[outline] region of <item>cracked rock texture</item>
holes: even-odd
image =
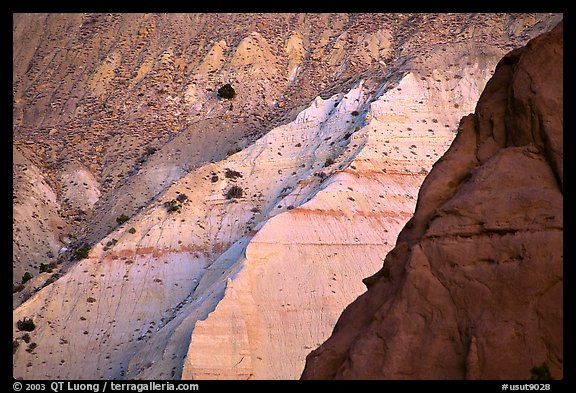
[[[532,40],[524,47],[508,53],[500,62],[480,97],[475,113],[462,119],[456,138],[447,152],[434,166],[422,185],[414,215],[399,235],[394,249],[388,254],[380,271],[364,280],[368,290],[345,309],[328,340],[308,355],[302,379],[529,379],[532,367],[547,363],[554,378],[563,378],[563,25],[561,21],[553,30]]]

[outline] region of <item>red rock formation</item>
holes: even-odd
[[[554,379],[563,378],[563,25],[561,21],[553,30],[532,40],[524,47],[509,53],[500,62],[480,98],[475,113],[462,119],[457,137],[448,151],[436,164],[422,185],[415,213],[398,237],[396,246],[386,257],[383,268],[376,274],[364,280],[369,289],[344,311],[329,339],[307,357],[302,379],[529,379],[532,368],[546,362]]]

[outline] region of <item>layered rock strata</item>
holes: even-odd
[[[37,327],[27,335],[14,324],[14,376],[22,378],[119,378],[298,378],[304,365],[304,356],[327,337],[343,307],[361,293],[359,278],[376,271],[406,219],[413,213],[417,190],[432,164],[450,144],[460,116],[470,112],[496,61],[507,47],[520,44],[558,15],[479,15],[284,15],[288,28],[269,15],[112,15],[32,16],[34,28],[24,29],[26,16],[15,15],[15,42],[33,42],[36,49],[15,45],[15,150],[33,159],[47,186],[45,215],[58,214],[67,224],[53,234],[47,225],[30,228],[40,234],[33,238],[14,235],[20,245],[14,260],[26,256],[35,276],[14,298],[14,322],[32,317]],[[54,271],[38,272],[48,260],[27,251],[40,237],[49,237],[70,248],[49,261]],[[224,81],[233,82],[239,94],[232,102],[219,99],[213,90]],[[290,358],[272,349],[281,331],[285,338],[280,345]],[[65,258],[84,249],[88,257],[77,261]],[[28,205],[37,197],[25,191],[21,200]],[[414,44],[413,39],[430,41],[426,49]],[[14,228],[25,228],[26,220],[17,220]],[[269,243],[280,243],[276,256]],[[294,281],[279,280],[278,271]]]
[[[456,138],[447,152],[436,164],[423,183],[414,215],[399,234],[395,247],[387,256],[380,271],[364,280],[369,289],[345,309],[329,339],[307,357],[304,379],[530,379],[532,368],[547,364],[554,379],[563,378],[563,22],[550,32],[533,39],[523,48],[510,52],[501,60],[481,96],[474,114],[462,118]]]
[[[362,292],[362,282],[352,278],[372,274],[392,247],[398,232],[413,213],[418,189],[432,165],[443,153],[452,141],[460,114],[470,112],[480,92],[476,89],[491,75],[488,69],[477,72],[477,65],[462,58],[462,78],[447,78],[453,70],[431,71],[447,84],[436,83],[425,68],[408,70],[398,83],[382,86],[378,97],[354,113],[354,97],[345,97],[337,108],[346,105],[352,118],[362,118],[362,126],[346,127],[347,123],[330,125],[331,139],[340,127],[343,134],[355,130],[346,149],[341,155],[340,169],[322,183],[312,199],[298,206],[298,197],[306,181],[284,198],[284,205],[297,206],[268,220],[248,243],[240,272],[228,283],[223,299],[205,321],[198,322],[193,332],[182,378],[201,379],[295,379],[300,375],[307,353],[327,338],[343,308]]]

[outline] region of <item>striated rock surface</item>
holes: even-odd
[[[23,154],[36,168],[33,179],[23,175],[23,165],[14,166],[15,196],[20,210],[33,215],[34,196],[47,202],[33,227],[24,219],[14,220],[14,265],[27,262],[34,276],[14,298],[14,321],[32,317],[37,328],[29,334],[32,346],[26,348],[23,332],[14,325],[14,377],[33,379],[299,378],[307,353],[327,338],[343,308],[362,293],[361,278],[376,272],[405,222],[413,214],[417,191],[428,170],[452,143],[460,117],[471,112],[498,59],[511,48],[519,46],[562,16],[555,14],[282,14],[132,14],[14,15],[14,155]],[[214,91],[225,82],[233,83],[238,95],[231,101],[220,99]],[[42,195],[32,195],[33,183],[47,184]],[[65,222],[55,229],[44,222],[53,216]],[[60,252],[44,260],[47,245]],[[21,235],[28,225],[34,237]]]
[[[434,166],[421,187],[414,216],[405,226],[379,272],[364,280],[369,289],[345,309],[329,339],[307,357],[302,379],[529,379],[532,368],[546,362],[554,379],[563,378],[563,26],[561,21],[553,30],[530,41],[525,47],[512,51],[502,59],[480,97],[475,113],[462,119],[456,138],[447,152]]]
[[[460,115],[470,112],[490,71],[473,72],[479,65],[466,56],[459,68],[463,78],[452,78],[453,69],[432,72],[447,84],[436,84],[427,67],[407,66],[401,81],[382,86],[375,99],[367,100],[362,84],[339,100],[316,100],[311,108],[301,113],[290,133],[306,135],[305,129],[294,130],[299,120],[309,127],[320,126],[322,140],[335,141],[350,140],[340,155],[334,145],[320,145],[315,154],[321,155],[319,173],[322,178],[337,169],[317,187],[302,179],[280,203],[289,210],[270,218],[249,242],[238,274],[228,283],[222,300],[208,318],[196,324],[184,366],[182,378],[199,379],[294,379],[300,375],[307,354],[327,338],[342,310],[362,292],[362,282],[353,277],[365,277],[377,270],[403,225],[413,214],[418,189],[426,174],[452,142]],[[300,205],[301,195],[312,186],[316,188],[313,198]],[[268,136],[272,138],[277,133],[274,129]],[[456,51],[455,59],[463,53]]]

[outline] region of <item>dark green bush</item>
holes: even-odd
[[[131,227],[128,231],[129,233],[134,234],[136,233],[136,229],[133,227]]]
[[[228,178],[233,179],[238,177],[242,177],[242,174],[239,172],[234,170],[226,169],[225,173],[225,177]]]
[[[178,202],[182,203],[188,199],[187,195],[182,193],[178,195],[176,199]]]
[[[327,167],[333,164],[334,164],[334,160],[332,158],[328,158],[325,162],[324,167]]]
[[[174,199],[169,201],[164,202],[164,206],[167,210],[168,212],[179,211],[179,210],[181,207],[177,200]]]
[[[234,185],[233,186],[229,188],[225,195],[227,199],[240,198],[243,196],[243,190],[241,187]]]
[[[90,245],[85,243],[84,245],[79,248],[75,251],[75,255],[78,260],[80,260],[88,257],[89,252],[91,248],[91,246]]]
[[[231,99],[235,97],[236,93],[233,87],[229,84],[224,85],[218,89],[218,95],[222,98],[227,99]]]
[[[111,248],[117,243],[117,239],[112,239],[106,243],[103,249],[105,251],[106,251]]]
[[[120,225],[124,223],[129,220],[129,217],[124,214],[122,214],[116,218],[117,223]]]
[[[26,317],[21,320],[18,320],[16,324],[17,328],[22,331],[33,331],[36,327],[32,319],[30,318],[26,318]]]
[[[31,273],[27,272],[25,272],[22,277],[21,282],[23,284],[30,280],[33,277]]]
[[[29,344],[27,349],[25,350],[30,353],[33,352],[34,349],[38,346],[37,343],[34,342]]]

